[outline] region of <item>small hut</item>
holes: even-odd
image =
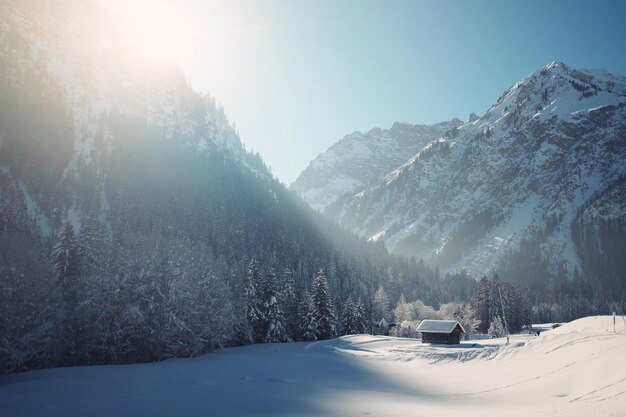
[[[420,324],[417,330],[422,334],[422,343],[445,344],[459,344],[461,339],[461,334],[466,333],[458,321],[452,320],[423,320]]]

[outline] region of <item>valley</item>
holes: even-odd
[[[85,415],[97,417],[114,415],[168,417],[206,415],[233,416],[403,416],[422,413],[435,416],[445,416],[452,412],[470,416],[587,416],[591,415],[622,416],[626,384],[623,351],[626,345],[626,325],[620,317],[614,334],[612,316],[586,317],[539,335],[514,335],[507,346],[504,339],[464,342],[457,347],[423,345],[419,340],[365,335],[345,336],[334,340],[309,343],[269,344],[227,349],[218,353],[191,359],[175,359],[157,363],[99,367],[77,367],[39,371],[4,377],[0,386],[0,407],[14,417]]]

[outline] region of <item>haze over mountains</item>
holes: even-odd
[[[615,290],[623,285],[622,264],[617,255],[626,242],[624,236],[626,205],[624,178],[626,167],[626,78],[603,71],[576,70],[560,62],[553,62],[523,79],[507,90],[482,117],[454,125],[441,134],[437,131],[447,124],[426,127],[406,125],[400,131],[397,124],[389,131],[373,130],[367,134],[354,134],[347,136],[315,159],[291,187],[313,206],[352,231],[370,239],[384,241],[388,249],[395,253],[416,256],[447,271],[464,269],[475,277],[502,269],[522,282],[560,274],[594,277]],[[393,149],[393,156],[412,152],[416,147],[421,149],[396,165],[388,159],[388,149]],[[385,145],[372,152],[362,152],[377,140]],[[427,135],[412,133],[410,129],[419,129]]]

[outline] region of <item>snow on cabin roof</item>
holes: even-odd
[[[429,333],[451,333],[457,325],[458,325],[463,333],[466,333],[459,322],[454,320],[423,320],[417,329],[417,331]]]

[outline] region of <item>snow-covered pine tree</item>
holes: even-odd
[[[110,255],[110,251],[111,245],[106,231],[99,221],[92,216],[87,216],[84,220],[80,230],[78,241],[78,246],[77,250],[81,260],[81,267],[83,272],[91,271],[95,268],[100,267],[104,267]]]
[[[58,343],[62,358],[62,363],[66,365],[75,364],[77,359],[77,353],[80,349],[81,340],[80,322],[80,318],[77,313],[78,301],[78,281],[80,277],[80,261],[78,253],[78,246],[74,234],[74,230],[71,224],[67,222],[61,232],[59,239],[53,248],[52,257],[54,271],[60,288],[60,292],[63,298],[61,333],[58,338]]]
[[[294,273],[288,266],[284,271],[282,276],[280,289],[282,293],[283,299],[284,312],[286,327],[289,337],[294,340],[298,338],[298,304],[296,294]]]
[[[166,325],[171,312],[168,305],[172,295],[172,284],[174,280],[174,271],[168,250],[163,246],[157,245],[154,250],[146,255],[146,259],[139,261],[137,265],[143,265],[133,277],[132,289],[134,302],[141,318],[137,338],[140,342],[137,345],[138,352],[147,356],[154,360],[159,360],[171,356],[166,353],[167,337]]]
[[[523,326],[531,324],[531,307],[526,290],[522,289],[510,284],[506,283],[503,287],[503,295],[508,326],[511,333],[519,332]]]
[[[365,308],[363,301],[361,297],[359,297],[356,302],[355,307],[355,321],[357,333],[362,334],[367,333],[367,322],[368,324],[367,316]]]
[[[245,341],[250,343],[261,340],[264,335],[261,328],[263,320],[262,304],[258,294],[259,274],[258,263],[256,259],[252,259],[249,265],[247,272],[246,281],[244,289],[244,309],[247,322],[243,332],[243,337]]]
[[[235,326],[235,319],[232,302],[232,294],[228,282],[217,278],[213,273],[204,275],[198,284],[199,290],[197,293],[198,315],[199,322],[193,322],[193,329],[198,328],[198,332],[195,336],[199,338],[204,346],[204,350],[225,347],[233,334]]]
[[[523,326],[532,324],[532,309],[530,301],[528,297],[527,291],[523,289],[517,289],[518,293],[517,303],[519,324],[520,330]]]
[[[52,211],[50,218],[49,224],[52,230],[56,232],[60,230],[63,225],[62,217],[61,212],[56,206]]]
[[[344,335],[357,334],[358,332],[356,325],[356,306],[351,296],[349,296],[343,305],[342,324],[342,334]]]
[[[490,338],[498,338],[506,336],[506,333],[502,319],[498,316],[494,316],[496,317],[492,318],[490,326],[488,330],[488,334]]]
[[[376,334],[386,334],[391,317],[390,305],[389,299],[384,289],[381,284],[375,294],[372,309],[372,322]]]
[[[505,319],[505,330],[508,325],[508,330],[513,333],[517,332],[521,329],[520,320],[520,312],[518,308],[519,304],[518,300],[519,296],[518,289],[508,282],[502,282],[501,284],[502,306],[504,313],[503,319]]]
[[[58,351],[60,315],[58,291],[53,287],[57,284],[44,273],[32,273],[37,270],[33,266],[44,265],[50,254],[39,247],[30,248],[36,257],[30,258],[29,262],[9,268],[0,266],[0,373],[6,373],[21,370],[33,369],[32,364],[43,360],[46,364],[51,365],[50,358],[54,352]],[[5,239],[0,245],[3,249],[7,243]],[[0,235],[0,241],[4,240],[6,235]],[[0,217],[4,214],[0,207]]]
[[[307,341],[316,340],[317,326],[315,319],[315,308],[312,297],[308,291],[305,291],[300,302],[298,310],[299,322],[298,328],[299,330],[299,340]]]
[[[314,306],[314,315],[317,328],[316,329],[316,337],[321,340],[330,338],[336,336],[336,329],[337,319],[334,312],[330,288],[327,281],[324,270],[323,268],[319,270],[313,283],[312,294],[312,298]]]
[[[270,268],[266,276],[266,285],[265,294],[266,299],[264,302],[264,315],[267,321],[267,330],[264,339],[264,343],[279,343],[286,342],[290,340],[287,332],[283,310],[283,300],[281,291],[279,291],[276,275],[272,267]]]
[[[494,275],[491,281],[489,299],[489,319],[491,320],[498,315],[502,321],[502,316],[503,312],[501,300],[500,295],[500,291],[502,284],[497,274],[494,273]]]
[[[454,319],[458,321],[466,332],[463,337],[466,340],[472,339],[471,338],[480,324],[480,320],[476,319],[474,310],[470,304],[462,304],[457,308],[453,314]]]
[[[476,318],[481,321],[478,327],[478,330],[483,333],[487,333],[490,322],[490,307],[491,283],[484,275],[479,282],[478,293],[473,303],[474,310],[476,314]]]
[[[74,235],[74,230],[71,224],[67,222],[62,230],[58,240],[53,249],[52,256],[54,271],[58,281],[61,285],[62,289],[65,290],[74,285],[77,278],[80,274],[80,261],[77,242]]]

